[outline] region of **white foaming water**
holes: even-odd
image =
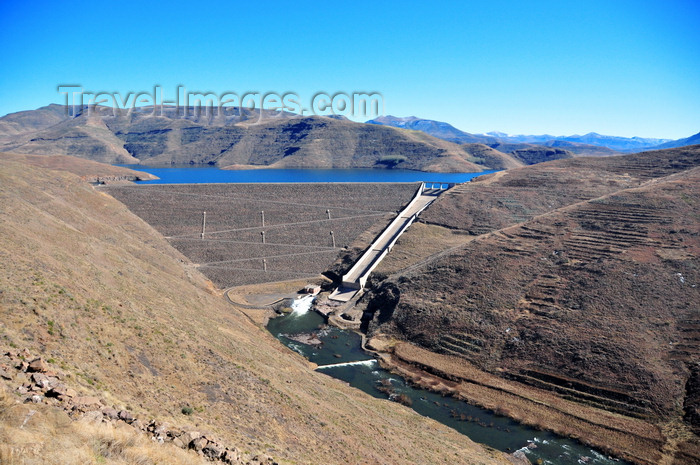
[[[291,349],[299,354],[303,356],[305,356],[305,355],[300,345],[298,344],[293,343],[289,343],[288,346]]]
[[[315,298],[316,297],[312,295],[308,295],[301,298],[295,300],[291,303],[291,307],[292,311],[291,315],[298,316],[305,314],[309,311]]]
[[[375,359],[370,359],[370,360],[347,362],[346,362],[334,364],[318,366],[316,369],[318,370],[321,369],[333,367],[349,366],[356,365],[364,365],[369,366],[377,362],[376,361]]]

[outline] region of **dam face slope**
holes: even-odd
[[[388,223],[416,192],[420,183],[333,183],[311,184],[282,183],[278,184],[214,184],[110,186],[103,188],[163,234],[173,246],[198,265],[199,269],[220,288],[239,285],[316,277],[329,268],[341,252],[367,230],[376,225],[380,227]],[[202,237],[204,213],[206,211],[206,227]]]

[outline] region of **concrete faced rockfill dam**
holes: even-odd
[[[353,183],[305,184],[284,183],[280,184],[242,184],[134,185],[108,186],[103,188],[163,234],[173,246],[198,265],[200,270],[220,288],[246,284],[316,277],[328,269],[341,253],[367,231],[381,231],[418,190],[420,183],[391,184],[387,183],[357,184]],[[206,212],[206,225],[202,236],[204,212]]]

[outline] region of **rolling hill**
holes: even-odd
[[[382,126],[356,123],[340,118],[304,117],[274,112],[235,112],[231,115],[219,114],[211,118],[191,110],[187,118],[173,108],[165,108],[162,114],[152,115],[153,108],[140,108],[132,112],[118,111],[116,117],[111,108],[99,108],[93,112],[84,111],[74,116],[65,113],[62,106],[52,105],[37,110],[17,113],[0,118],[0,149],[17,153],[70,155],[107,163],[140,163],[154,165],[213,165],[224,167],[266,166],[284,168],[399,168],[430,171],[459,172],[476,172],[489,168],[500,168],[504,163],[495,166],[483,165],[481,160],[466,147],[429,136],[422,132],[404,130]]]

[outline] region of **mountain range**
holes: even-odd
[[[563,148],[571,151],[579,155],[612,155],[616,152],[623,153],[633,153],[647,150],[679,147],[696,144],[700,139],[700,133],[688,138],[676,140],[636,137],[628,138],[624,137],[603,135],[593,132],[584,135],[556,136],[548,134],[538,135],[511,135],[501,132],[491,132],[484,134],[473,134],[462,131],[447,123],[443,122],[419,118],[414,116],[406,117],[384,116],[368,121],[368,123],[422,131],[433,136],[457,143],[470,143],[479,142],[497,149],[497,145],[521,143]]]
[[[389,127],[356,123],[343,119],[316,116],[308,117],[270,111],[251,111],[238,109],[232,114],[218,114],[212,117],[189,108],[186,117],[183,108],[166,107],[156,117],[152,107],[136,109],[132,112],[103,107],[70,113],[62,105],[50,105],[39,109],[11,114],[0,118],[0,150],[26,154],[70,155],[107,163],[138,163],[163,166],[189,164],[239,168],[265,166],[279,168],[396,168],[449,172],[472,172],[518,166],[523,164],[508,155],[484,146],[463,146],[419,132],[411,132]]]
[[[212,115],[192,107],[139,107],[131,111],[101,107],[73,109],[54,104],[34,110],[17,112],[0,118],[0,151],[39,155],[70,155],[106,163],[126,163],[164,166],[183,165],[209,165],[232,169],[260,167],[286,168],[393,168],[440,172],[474,172],[515,168],[547,161],[585,156],[611,156],[626,151],[644,150],[654,145],[663,144],[664,148],[692,144],[700,135],[677,141],[606,136],[591,133],[584,136],[510,136],[503,133],[475,134],[466,133],[447,123],[414,117],[400,118],[387,115],[361,124],[344,118],[317,116],[305,117],[290,113],[234,108]]]

